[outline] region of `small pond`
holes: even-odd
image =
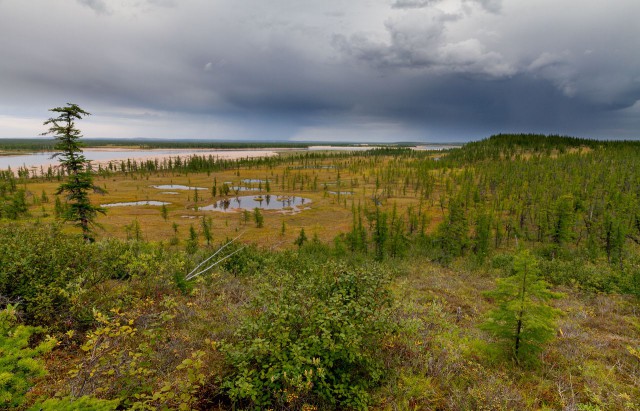
[[[256,187],[256,188],[245,187],[239,186],[234,186],[229,188],[231,189],[229,190],[234,191],[240,192],[249,191],[256,191],[260,190]]]
[[[148,205],[155,206],[159,206],[171,204],[172,203],[151,200],[147,200],[145,201],[124,202],[105,204],[101,204],[102,207],[111,207],[132,206]]]
[[[329,194],[340,195],[352,195],[353,193],[354,192],[344,191],[337,192],[335,191],[328,191]]]
[[[243,179],[242,182],[245,183],[257,183],[255,184],[262,183],[266,183],[267,181],[268,180],[254,179]]]
[[[230,212],[240,210],[238,209],[251,210],[257,208],[265,210],[272,210],[295,209],[306,204],[310,204],[312,200],[303,197],[289,196],[263,195],[265,196],[241,196],[233,198],[220,200],[208,206],[198,207],[199,210],[214,211],[225,211]]]
[[[207,188],[199,187],[193,187],[182,185],[172,184],[168,184],[170,185],[152,185],[151,187],[153,188],[165,190],[193,190],[191,189],[198,190],[207,190]]]

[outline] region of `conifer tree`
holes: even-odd
[[[299,234],[299,235],[294,242],[300,249],[304,244],[308,240],[306,234],[304,230],[304,228],[302,228]]]
[[[437,237],[440,243],[440,247],[442,251],[442,261],[450,261],[453,257],[457,257],[463,255],[469,243],[467,218],[464,211],[463,204],[458,199],[451,199],[449,203],[449,213],[445,220],[439,225],[438,230]]]
[[[491,228],[491,217],[487,213],[481,210],[476,217],[475,228],[475,236],[473,249],[480,263],[483,263],[489,251]]]
[[[264,225],[264,217],[258,207],[255,207],[254,210],[254,218],[256,225],[257,228],[262,228]]]
[[[198,247],[198,235],[193,225],[194,224],[191,224],[189,230],[189,237],[187,241],[186,248],[187,253],[192,254],[193,254],[197,251]]]
[[[497,280],[497,289],[486,294],[495,299],[497,307],[488,313],[487,319],[480,327],[493,335],[497,340],[499,345],[519,364],[536,362],[535,356],[542,348],[541,346],[552,338],[555,332],[555,321],[558,311],[547,304],[548,299],[558,298],[560,294],[549,291],[547,282],[540,278],[536,260],[527,249],[518,253],[515,257],[513,265],[513,275]]]
[[[161,207],[161,215],[164,220],[167,221],[168,217],[168,210],[166,206],[167,205],[163,203]]]
[[[61,165],[68,175],[67,180],[58,187],[56,194],[65,194],[69,204],[65,209],[62,217],[67,221],[73,221],[75,225],[81,228],[85,241],[93,241],[91,225],[95,225],[97,213],[106,213],[105,209],[101,207],[92,205],[89,199],[89,191],[104,193],[104,190],[93,184],[93,177],[89,167],[89,162],[82,153],[82,145],[79,139],[82,133],[75,126],[75,120],[91,114],[74,104],[69,103],[64,107],[58,107],[48,110],[58,114],[58,116],[49,118],[43,125],[50,125],[50,129],[42,135],[54,135],[57,142],[54,147],[58,151],[51,158],[58,157]]]
[[[212,221],[211,217],[206,217],[202,216],[201,224],[204,238],[205,238],[207,245],[210,245],[212,239],[212,235],[211,231],[212,227]]]
[[[388,234],[389,230],[387,220],[387,213],[381,211],[379,207],[376,207],[375,220],[375,230],[373,233],[375,247],[376,259],[381,262],[385,256],[385,248],[388,238]]]

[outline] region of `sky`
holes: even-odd
[[[32,137],[44,132],[49,108],[75,103],[93,115],[77,122],[85,137],[201,138],[223,140],[263,140],[383,142],[460,142],[480,139],[496,133],[545,133],[609,139],[640,139],[640,0],[137,0],[0,0],[0,137]]]

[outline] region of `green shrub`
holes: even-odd
[[[16,307],[10,304],[0,312],[0,408],[7,408],[20,406],[23,402],[25,394],[31,386],[31,380],[46,374],[43,362],[37,357],[51,350],[56,344],[56,339],[48,338],[33,348],[29,348],[29,341],[33,334],[42,331],[41,328],[19,325],[16,316]]]
[[[120,400],[104,400],[86,396],[77,398],[67,397],[61,399],[53,398],[37,404],[28,409],[30,411],[114,411],[118,407]]]
[[[237,253],[225,260],[220,264],[226,271],[231,273],[236,276],[252,276],[256,274],[267,264],[265,260],[267,257],[266,253],[260,251],[254,246],[248,246],[239,251],[238,251],[241,245],[232,244],[221,254],[221,258],[225,255],[229,255],[237,251]]]
[[[70,236],[62,234],[57,226],[45,226],[37,224],[0,226],[0,294],[12,301],[21,300],[25,311],[27,322],[34,325],[54,326],[71,321],[69,308],[70,302],[69,296],[73,286],[89,268],[92,257],[92,249],[78,236]]]
[[[330,262],[316,268],[283,275],[280,287],[264,285],[261,296],[253,303],[252,314],[240,328],[235,343],[222,343],[221,348],[232,371],[223,381],[222,386],[232,400],[246,406],[261,407],[273,406],[297,408],[307,404],[316,404],[326,408],[365,408],[370,400],[368,390],[380,382],[384,374],[384,369],[380,356],[383,340],[393,329],[390,317],[390,296],[387,290],[387,277],[379,267],[352,268]]]
[[[514,257],[512,254],[505,253],[496,254],[492,259],[491,264],[492,268],[499,269],[503,271],[505,275],[509,274],[512,268]]]
[[[634,293],[635,288],[634,283],[635,276],[633,264],[625,265],[624,271],[610,265],[603,261],[595,264],[590,262],[577,259],[567,260],[556,259],[548,261],[542,260],[540,266],[547,280],[552,283],[565,285],[574,286],[586,291],[593,292],[620,293]]]

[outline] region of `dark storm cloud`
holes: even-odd
[[[488,133],[504,131],[558,132],[598,137],[638,137],[640,125],[640,30],[634,19],[640,11],[640,1],[618,0],[614,3],[541,0],[534,3],[515,0],[333,0],[297,2],[286,0],[261,1],[149,0],[81,0],[66,2],[0,0],[0,136],[37,134],[47,108],[72,100],[96,114],[88,122],[89,135],[260,138],[280,138],[421,139],[439,140],[483,137]]]

